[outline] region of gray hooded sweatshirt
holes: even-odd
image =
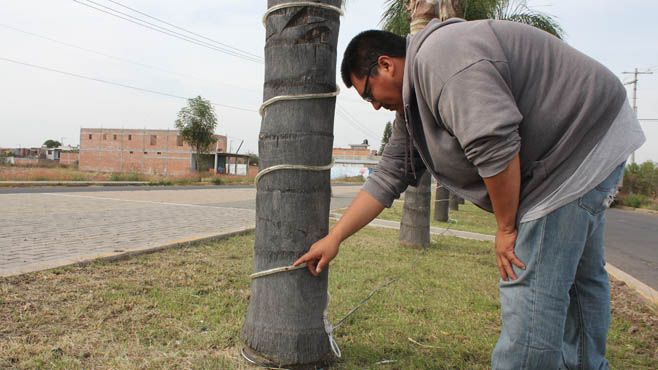
[[[425,167],[442,184],[458,195],[489,211],[492,207],[482,178],[494,176],[506,168],[518,152],[521,160],[521,195],[518,216],[522,215],[556,189],[566,179],[570,177],[607,131],[625,102],[626,94],[624,87],[612,72],[599,63],[546,32],[515,22],[488,20],[466,22],[459,19],[451,19],[444,22],[432,21],[420,32],[408,40],[403,84],[404,116],[398,114],[392,135],[377,168],[369,177],[363,189],[387,207],[410,185],[415,185]]]

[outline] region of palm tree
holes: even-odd
[[[268,366],[292,368],[312,368],[325,365],[333,359],[328,336],[323,321],[323,312],[327,304],[327,268],[318,279],[304,269],[274,274],[252,280],[249,305],[241,336],[246,357]],[[254,270],[257,272],[290,265],[315,242],[327,234],[330,199],[330,171],[315,171],[285,169],[270,172],[257,182],[256,229],[254,252]],[[336,88],[336,67],[339,14],[334,10],[313,6],[302,5],[275,10],[267,17],[266,28],[264,100],[283,95],[317,94],[334,92]],[[331,163],[335,98],[323,98],[277,101],[264,109],[259,140],[260,169],[283,164],[321,166]],[[342,0],[322,0],[315,3],[340,7]],[[282,1],[269,0],[270,9]]]
[[[467,20],[490,19],[509,20],[531,25],[550,33],[560,38],[564,38],[564,32],[553,16],[532,9],[527,5],[527,0],[442,0],[440,14],[442,19],[453,17],[459,17]],[[402,35],[409,33],[409,25],[410,13],[407,7],[419,3],[424,3],[424,0],[387,0],[385,10],[382,16],[381,23],[384,29]]]

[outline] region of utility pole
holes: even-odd
[[[623,74],[631,74],[635,75],[633,80],[626,83],[624,84],[633,84],[633,110],[635,114],[636,120],[638,117],[637,110],[637,106],[636,102],[637,98],[637,89],[638,75],[641,74],[652,74],[654,73],[650,71],[644,72],[640,72],[639,73],[638,68],[635,68],[634,72],[623,72]],[[631,156],[631,163],[635,163],[635,152],[633,152]]]

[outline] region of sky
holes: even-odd
[[[260,120],[257,110],[262,102],[264,30],[261,22],[267,1],[229,0],[0,0],[0,102],[0,147],[37,147],[49,138],[71,145],[78,145],[80,127],[173,129],[177,113],[186,103],[185,99],[200,95],[214,103],[219,123],[216,132],[228,136],[233,151],[243,142],[240,152],[257,152]],[[566,32],[566,42],[604,64],[624,82],[632,81],[634,76],[622,73],[637,69],[656,73],[639,75],[637,90],[638,118],[656,121],[641,121],[648,141],[636,153],[636,161],[658,160],[658,28],[655,23],[658,0],[628,0],[623,2],[608,0],[528,0],[532,8],[554,16]],[[378,149],[385,124],[395,116],[389,111],[375,111],[351,89],[346,89],[338,75],[336,80],[340,88],[335,119],[334,147],[344,147],[367,139],[373,149]],[[341,21],[338,49],[338,65],[348,41],[362,30],[378,28],[385,0],[349,0]],[[143,18],[118,4],[125,5],[206,38],[215,48],[204,47],[143,27],[92,8],[110,7]],[[236,50],[253,56],[235,57]],[[633,85],[627,85],[630,99]]]

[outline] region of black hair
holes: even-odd
[[[391,57],[406,57],[406,38],[390,32],[378,30],[369,30],[360,33],[352,39],[345,50],[341,67],[341,76],[343,81],[348,88],[352,86],[351,75],[353,74],[359,78],[363,78],[368,72],[369,67],[376,63],[379,57],[383,55]],[[373,74],[376,74],[376,68]]]

